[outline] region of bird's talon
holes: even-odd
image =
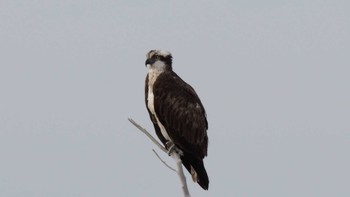
[[[172,152],[176,150],[175,146],[171,141],[167,141],[165,145],[165,146],[168,151],[169,152],[167,152],[170,157],[172,153],[174,153]]]

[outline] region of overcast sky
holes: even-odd
[[[34,197],[43,196],[58,197],[173,196],[182,196],[178,176],[165,167],[153,154],[154,144],[128,122],[126,118],[131,117],[152,132],[152,126],[144,104],[145,54],[152,49],[164,49],[172,52],[174,59],[173,68],[181,77],[195,88],[207,110],[209,125],[209,152],[205,162],[210,179],[209,191],[204,191],[187,176],[191,196],[279,197],[350,196],[350,90],[350,0],[288,0],[184,1],[177,1],[59,0],[0,0],[0,196],[19,197]],[[169,164],[173,164],[173,160],[160,153]]]

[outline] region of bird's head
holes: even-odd
[[[168,70],[172,70],[172,56],[170,52],[163,50],[152,50],[148,52],[146,56],[147,58],[145,64],[148,69],[156,69],[162,71]]]

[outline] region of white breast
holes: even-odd
[[[147,97],[148,102],[147,105],[149,109],[156,119],[157,122],[161,130],[161,132],[165,139],[171,141],[171,140],[166,130],[159,120],[156,113],[155,114],[154,102],[153,85],[157,78],[161,73],[162,72],[158,72],[155,70],[149,70],[148,75],[148,99]]]

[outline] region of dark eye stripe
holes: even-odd
[[[167,58],[159,55],[155,55],[151,58],[153,59],[162,60],[163,61],[167,59]]]
[[[155,54],[150,58],[156,61],[157,60],[159,60],[166,63],[167,64],[171,66],[172,62],[172,57],[171,55],[167,55],[166,57],[156,54]]]

